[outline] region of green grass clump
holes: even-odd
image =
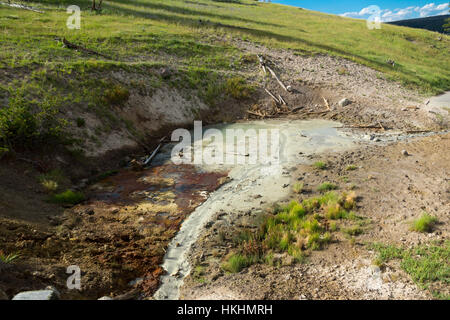
[[[414,221],[411,227],[412,230],[414,231],[426,233],[432,232],[434,225],[438,222],[437,218],[432,216],[425,212],[424,212],[420,218]]]
[[[8,264],[12,263],[20,257],[21,256],[17,253],[13,254],[6,254],[2,251],[0,251],[0,261],[6,264]]]
[[[298,194],[299,194],[303,192],[304,184],[300,182],[298,182],[293,185],[293,191]]]
[[[234,77],[226,80],[225,87],[225,91],[231,96],[236,99],[244,99],[250,97],[250,96],[253,91],[252,87],[248,85],[244,79],[240,77]]]
[[[334,184],[329,182],[326,182],[322,184],[316,189],[321,192],[322,192],[334,190],[338,188],[338,186]]]
[[[225,264],[222,265],[222,268],[226,271],[230,272],[231,273],[237,273],[239,272],[251,264],[251,262],[249,258],[240,254],[233,254],[228,260]]]
[[[85,197],[83,193],[79,192],[75,192],[71,190],[67,190],[63,192],[52,196],[51,195],[50,201],[53,203],[74,205],[79,203],[85,200]]]
[[[116,106],[120,106],[127,102],[130,96],[130,93],[128,89],[120,85],[116,85],[111,88],[106,90],[104,94],[104,98],[105,102],[109,105]]]
[[[327,164],[326,163],[321,161],[318,161],[313,164],[313,165],[316,169],[325,170],[327,168]]]
[[[357,169],[357,166],[355,165],[348,165],[346,168],[347,171],[353,171]]]
[[[344,193],[329,192],[321,196],[305,199],[300,203],[294,200],[285,205],[275,205],[271,212],[262,218],[261,224],[257,233],[247,230],[236,234],[234,242],[238,248],[238,252],[229,258],[224,266],[225,270],[238,270],[254,263],[263,262],[273,265],[274,253],[287,254],[297,262],[303,262],[308,252],[322,249],[332,241],[332,232],[337,231],[337,225],[331,220],[348,218],[351,214],[345,210],[346,203],[352,200],[352,208],[357,195]],[[342,215],[329,217],[329,208],[339,206]]]
[[[440,244],[436,242],[434,243],[421,245],[413,248],[404,248],[391,245],[385,245],[377,243],[368,246],[379,253],[376,259],[377,263],[381,264],[386,263],[392,260],[400,260],[400,267],[409,274],[414,281],[423,288],[432,290],[433,295],[439,298],[447,297],[445,291],[450,283],[450,241],[446,240],[444,243]],[[436,288],[443,288],[443,294]]]

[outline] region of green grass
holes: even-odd
[[[437,218],[432,216],[425,212],[424,212],[421,217],[416,220],[412,223],[411,230],[418,232],[427,233],[432,232],[433,230],[434,225],[438,222]]]
[[[304,189],[304,184],[300,182],[298,182],[293,185],[293,191],[298,194],[302,193]]]
[[[248,258],[242,255],[238,254],[233,254],[228,260],[225,264],[222,265],[222,268],[227,271],[231,273],[237,273],[239,272],[251,264]]]
[[[275,205],[271,212],[264,217],[258,232],[250,231],[239,232],[235,237],[236,252],[225,261],[223,268],[230,272],[237,272],[254,263],[265,262],[272,266],[274,253],[288,254],[296,262],[302,263],[309,252],[322,249],[333,240],[333,232],[337,230],[335,219],[347,219],[353,215],[344,208],[355,208],[356,195],[352,194],[329,192],[321,196],[304,199],[301,203],[293,201],[285,205]],[[330,207],[340,207],[341,217],[329,217],[328,212]],[[360,231],[353,234],[358,235]]]
[[[12,263],[20,257],[20,254],[16,253],[6,254],[2,252],[4,251],[0,251],[0,261],[6,264],[10,264]]]
[[[449,65],[448,36],[443,36],[443,41],[438,41],[436,34],[428,31],[383,24],[381,30],[368,30],[365,21],[340,17],[276,4],[259,3],[245,0],[240,3],[226,3],[201,0],[195,3],[178,0],[143,0],[132,2],[118,0],[104,2],[102,15],[83,10],[81,31],[68,30],[65,26],[65,7],[73,3],[67,0],[58,1],[59,9],[50,0],[34,1],[35,6],[57,9],[47,11],[45,15],[4,7],[0,16],[0,23],[3,34],[2,64],[16,66],[49,60],[50,62],[83,58],[83,54],[66,50],[57,45],[51,37],[55,34],[80,41],[118,60],[147,60],[147,56],[157,54],[163,50],[175,57],[185,56],[196,63],[203,56],[204,64],[226,64],[223,53],[210,54],[217,50],[197,40],[224,36],[241,38],[273,47],[289,48],[302,54],[327,53],[347,58],[372,67],[408,84],[417,85],[430,92],[442,91],[449,88],[450,70],[444,67]],[[384,62],[389,59],[395,60],[397,65],[394,69]],[[76,1],[83,8],[89,7],[89,1]],[[10,23],[13,15],[16,23]]]
[[[445,290],[450,283],[450,241],[446,240],[443,244],[436,243],[426,244],[411,248],[403,248],[390,245],[377,244],[371,244],[370,248],[378,252],[378,255],[376,259],[377,263],[381,265],[392,260],[400,260],[401,268],[408,273],[415,282],[423,288],[432,290],[433,295],[439,298],[444,298],[448,299],[448,290],[445,294]],[[435,288],[443,288],[444,294]]]
[[[327,168],[327,164],[326,163],[321,161],[318,161],[313,164],[313,165],[316,169],[325,170]]]
[[[357,166],[355,165],[348,165],[346,168],[347,171],[353,171],[357,169]]]
[[[79,192],[75,192],[71,190],[67,190],[63,192],[53,195],[50,198],[50,202],[59,204],[63,204],[74,205],[79,203],[85,200],[85,197],[83,193]]]
[[[334,190],[338,188],[338,186],[334,184],[329,182],[325,182],[318,186],[317,190],[321,192],[329,191]]]

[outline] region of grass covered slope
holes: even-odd
[[[388,25],[383,25],[381,30],[368,30],[365,21],[356,20],[304,10],[299,8],[244,0],[231,3],[219,1],[140,0],[132,1],[118,0],[104,1],[102,13],[90,12],[90,1],[43,0],[28,4],[46,11],[42,14],[0,5],[0,104],[11,108],[0,114],[3,147],[12,147],[18,143],[34,144],[36,140],[62,136],[65,127],[72,126],[72,131],[83,131],[84,122],[90,123],[79,116],[88,111],[103,119],[95,131],[84,136],[78,134],[75,140],[64,136],[65,143],[78,143],[89,138],[93,144],[99,143],[101,133],[120,127],[142,140],[143,133],[133,129],[133,119],[124,118],[116,109],[126,101],[132,90],[144,92],[143,96],[163,86],[179,89],[196,90],[195,94],[208,106],[214,106],[218,101],[249,96],[247,88],[227,88],[227,84],[240,83],[242,63],[246,58],[233,44],[232,39],[246,40],[277,48],[288,48],[300,54],[324,53],[344,57],[369,66],[385,73],[390,77],[424,93],[433,94],[450,88],[450,68],[449,37],[445,36],[439,42],[437,33]],[[80,30],[71,30],[66,27],[66,8],[74,3],[82,8]],[[90,54],[65,48],[60,40],[65,39],[103,54]],[[167,77],[155,71],[168,66],[177,72],[177,77]],[[395,68],[386,63],[388,59],[396,61]],[[68,111],[72,111],[72,118],[67,119]]]
[[[131,1],[119,0],[105,1],[101,15],[91,13],[88,9],[90,1],[47,1],[37,1],[36,6],[53,9],[42,15],[21,10],[1,8],[2,48],[2,63],[12,65],[33,62],[79,60],[75,54],[57,46],[53,38],[59,36],[81,41],[87,45],[92,45],[100,51],[111,56],[116,60],[131,62],[146,61],[154,50],[164,50],[167,54],[195,56],[206,56],[212,58],[205,61],[204,65],[222,63],[223,54],[219,51],[213,60],[211,50],[197,43],[212,34],[253,40],[272,46],[292,49],[304,53],[320,52],[343,56],[378,69],[408,83],[418,84],[433,93],[450,88],[450,69],[449,38],[437,41],[438,35],[425,31],[398,27],[384,24],[381,30],[368,30],[365,21],[350,19],[309,11],[294,7],[241,0],[238,4],[214,1],[144,0]],[[82,9],[82,28],[78,31],[69,30],[64,26],[68,15],[62,10],[70,4],[78,4]],[[396,60],[397,66],[394,70],[384,63],[389,59]]]

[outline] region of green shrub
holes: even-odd
[[[71,190],[67,190],[63,192],[58,194],[53,195],[50,199],[51,202],[59,204],[67,204],[74,205],[79,203],[86,199],[82,192],[75,192]]]
[[[63,129],[67,122],[57,117],[59,110],[56,102],[48,97],[43,97],[43,102],[29,101],[22,90],[10,91],[9,100],[9,105],[5,107],[0,107],[0,147],[4,150],[10,150],[19,147],[34,147],[45,141],[46,145],[51,142],[60,138]]]
[[[228,78],[225,85],[225,89],[226,93],[236,99],[244,99],[250,97],[251,94],[253,90],[251,89],[253,88],[248,85],[247,85],[244,79],[239,77]]]
[[[126,102],[127,102],[130,96],[129,90],[126,88],[120,85],[116,85],[111,88],[112,89],[107,89],[104,94],[104,98],[105,102],[109,105],[118,106],[122,105]]]
[[[432,232],[432,230],[434,226],[437,222],[437,218],[432,216],[425,212],[424,212],[420,218],[414,221],[412,227],[410,228],[414,231],[426,233],[427,232]]]

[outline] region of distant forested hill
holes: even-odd
[[[388,23],[396,25],[422,29],[444,33],[443,25],[447,22],[444,21],[450,17],[450,15],[442,15],[440,16],[436,16],[423,18],[403,20],[399,21],[392,22]]]

